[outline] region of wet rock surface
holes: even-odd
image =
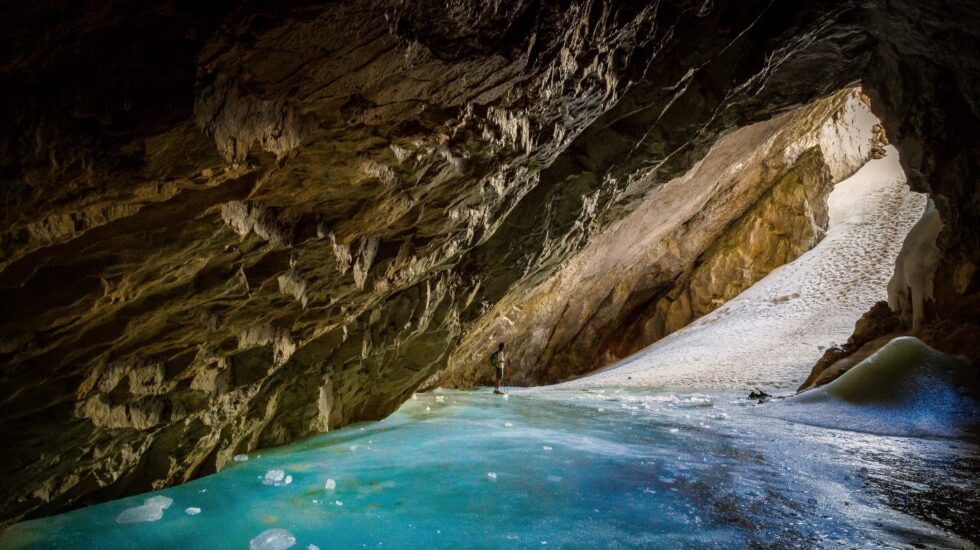
[[[2,202],[0,206],[0,419],[8,450],[3,455],[0,507],[5,522],[186,481],[222,468],[235,455],[357,421],[384,417],[445,366],[459,341],[505,298],[533,288],[604,229],[634,211],[646,193],[687,173],[722,136],[862,81],[917,190],[930,192],[943,220],[933,302],[926,304],[926,322],[962,323],[977,315],[980,213],[976,90],[978,8],[967,1],[938,7],[908,3],[730,3],[528,2],[517,0],[488,5],[457,2],[367,2],[345,5],[235,3],[163,4],[151,10],[128,4],[76,7],[45,1],[5,7],[1,25],[7,43],[0,58]]]

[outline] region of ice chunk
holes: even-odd
[[[713,400],[708,396],[701,394],[695,394],[683,399],[679,399],[674,403],[676,407],[686,408],[705,407],[709,407],[713,405]]]
[[[336,489],[336,483],[334,479],[329,479],[326,481],[325,488],[327,490],[332,491]]]
[[[188,515],[196,515],[200,513],[201,511],[202,510],[198,507],[189,507],[185,509],[185,513]]]
[[[279,528],[273,528],[262,532],[250,541],[250,550],[284,550],[293,546],[296,542],[295,536],[287,530]]]
[[[679,433],[679,429],[677,428],[672,428],[668,431],[672,434],[676,434]]]
[[[160,495],[151,497],[144,502],[151,505],[160,507],[162,509],[167,509],[171,506],[173,502],[172,498],[165,496]]]
[[[165,496],[155,496],[145,500],[144,504],[124,510],[116,517],[116,522],[121,524],[156,521],[162,518],[164,510],[170,507],[174,501],[170,498]]]
[[[338,506],[343,506],[343,502],[339,500],[336,500],[335,503]]]
[[[265,484],[270,484],[284,480],[286,473],[281,469],[268,470],[265,475],[263,480]]]
[[[494,472],[488,472],[487,474],[488,478],[495,480],[497,479],[497,474]]]
[[[511,422],[507,422],[503,425],[505,425],[505,427],[513,427],[513,424]]]
[[[913,337],[901,337],[892,340],[876,352],[827,385],[809,390],[762,409],[764,414],[813,425],[884,435],[909,436],[951,436],[960,435],[980,423],[980,404],[966,387],[977,388],[976,375],[966,362],[935,350]]]
[[[234,462],[244,462],[249,460],[249,456],[246,454],[238,454],[233,457]]]
[[[268,485],[273,485],[279,487],[287,485],[291,483],[293,479],[291,475],[287,475],[283,469],[274,469],[266,472],[265,476],[262,479],[263,484]]]
[[[554,449],[551,446],[545,445],[541,448],[546,451],[550,451]]]
[[[163,514],[163,509],[145,504],[139,506],[127,509],[120,513],[116,518],[116,522],[122,524],[131,523],[156,521],[162,518]]]
[[[318,546],[311,544],[307,546],[307,550],[320,550],[320,548]]]

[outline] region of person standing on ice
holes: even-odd
[[[495,387],[494,394],[502,394],[500,387],[504,377],[505,366],[504,347],[504,343],[500,342],[498,348],[490,357],[491,364],[495,370]]]

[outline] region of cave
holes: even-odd
[[[980,295],[980,5],[974,2],[856,1],[382,0],[342,3],[248,0],[79,3],[44,0],[1,7],[0,123],[0,431],[6,444],[0,486],[0,547],[241,547],[660,547],[969,547],[979,544]]]

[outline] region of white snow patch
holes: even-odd
[[[250,541],[250,550],[284,550],[293,546],[296,542],[295,536],[287,530],[279,528],[273,528],[262,532]]]

